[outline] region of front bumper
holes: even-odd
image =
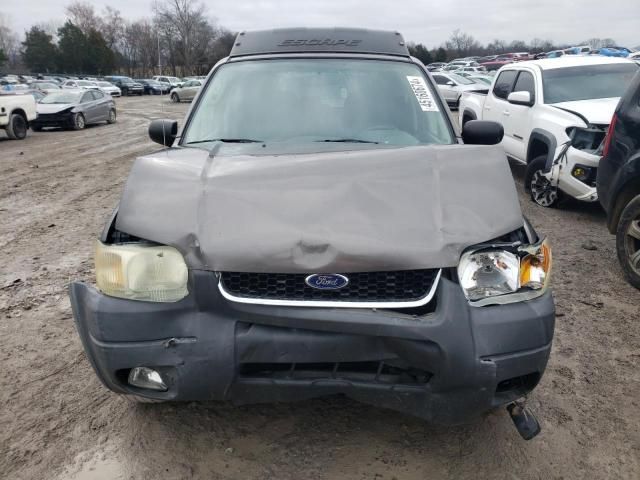
[[[41,128],[48,127],[70,127],[74,125],[73,117],[74,113],[69,112],[50,114],[38,114],[36,120],[30,122],[32,126],[41,127]]]
[[[436,306],[430,313],[366,309],[284,307],[234,303],[223,298],[218,289],[216,276],[212,272],[191,271],[189,296],[177,303],[156,303],[133,301],[109,297],[82,283],[73,283],[69,290],[76,325],[89,359],[102,382],[114,392],[164,400],[227,400],[239,404],[298,400],[330,394],[344,394],[356,400],[412,414],[437,423],[450,424],[463,423],[490,409],[514,400],[534,388],[545,368],[550,352],[556,315],[550,291],[533,301],[479,308],[469,306],[458,285],[443,277],[437,289]],[[159,392],[139,389],[126,384],[128,370],[136,366],[147,366],[160,370],[169,391]]]
[[[588,202],[596,202],[598,199],[595,182],[589,183],[585,183],[579,180],[571,174],[576,166],[583,166],[598,170],[600,156],[571,147],[567,151],[565,163],[560,163],[552,168],[552,176],[558,179],[558,187],[565,193],[578,200]],[[594,173],[593,178],[596,178]]]

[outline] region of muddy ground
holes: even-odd
[[[571,203],[553,211],[537,208],[520,192],[522,207],[537,229],[551,237],[555,258],[554,286],[558,313],[555,342],[549,368],[530,401],[542,424],[543,433],[530,443],[521,440],[504,411],[496,411],[468,426],[449,428],[433,426],[409,416],[362,405],[343,398],[320,399],[293,404],[263,405],[237,408],[226,404],[135,404],[104,389],[90,367],[74,329],[66,287],[72,279],[92,280],[92,244],[119,196],[135,156],[156,148],[146,137],[148,120],[164,116],[182,118],[187,105],[174,105],[158,98],[118,99],[119,119],[116,125],[92,127],[80,132],[60,131],[32,133],[26,141],[8,141],[0,134],[0,478],[13,479],[287,479],[398,479],[451,478],[544,479],[640,479],[640,293],[625,283],[615,258],[614,239],[606,230],[603,212],[598,207]],[[517,184],[522,183],[522,168],[512,167]]]

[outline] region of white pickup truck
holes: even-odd
[[[502,144],[508,157],[527,165],[525,186],[534,202],[545,207],[555,206],[563,194],[583,201],[592,202],[597,201],[596,175],[606,133],[618,101],[633,77],[640,70],[634,62],[622,58],[567,56],[567,57],[512,63],[501,68],[487,92],[463,92],[458,113],[461,126],[471,120],[491,120],[502,124],[504,131]]]
[[[16,139],[21,140],[26,137],[30,122],[36,119],[37,115],[36,108],[36,104],[33,96],[29,94],[0,94],[0,129],[4,129],[10,139]]]

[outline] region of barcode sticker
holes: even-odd
[[[423,77],[417,76],[406,76],[407,79],[419,104],[420,104],[422,111],[428,111],[437,112],[439,111],[437,103],[434,101]]]

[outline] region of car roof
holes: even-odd
[[[254,55],[298,53],[314,53],[318,52],[345,53],[376,54],[409,57],[410,53],[400,32],[349,28],[287,28],[270,30],[239,32],[229,56],[234,57]]]
[[[630,63],[630,61],[625,58],[619,58],[599,56],[563,56],[559,58],[541,59],[521,62],[511,65],[520,66],[533,65],[538,66],[541,70],[546,70],[578,66],[582,66],[606,64],[613,64]]]

